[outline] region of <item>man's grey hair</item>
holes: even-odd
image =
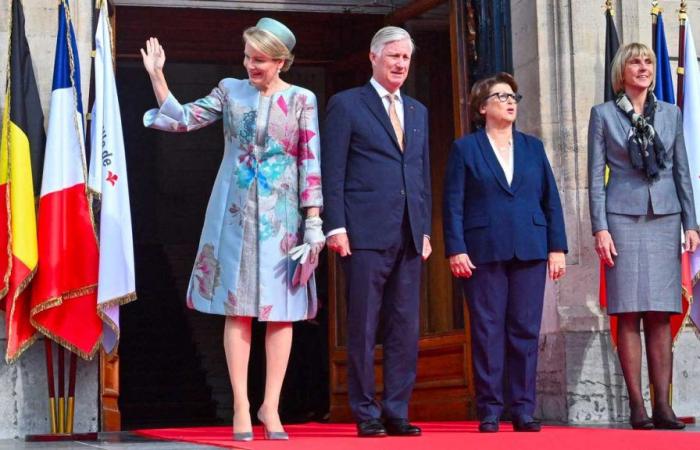
[[[403,28],[392,26],[382,27],[379,31],[378,30],[372,39],[370,47],[370,51],[376,55],[380,55],[385,45],[395,41],[408,40],[411,48],[411,53],[413,53],[415,46],[410,34]]]

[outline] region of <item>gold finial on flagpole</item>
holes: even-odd
[[[687,19],[687,1],[685,0],[681,0],[680,3],[680,7],[678,16],[681,24],[684,24]]]
[[[611,16],[614,16],[613,0],[605,0],[603,7],[605,11],[610,13]]]
[[[656,0],[655,0],[651,2],[652,9],[651,7],[651,15],[655,17],[656,17],[663,11],[661,7],[659,6],[659,2]]]

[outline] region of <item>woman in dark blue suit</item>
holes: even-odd
[[[448,163],[444,194],[444,230],[447,255],[453,275],[462,278],[469,307],[477,406],[481,432],[496,432],[503,409],[503,387],[504,363],[508,369],[512,419],[515,431],[540,431],[540,424],[534,418],[538,338],[541,321],[546,272],[553,281],[565,275],[566,238],[561,204],[553,174],[541,141],[514,129],[520,95],[514,78],[505,72],[476,82],[470,93],[470,106],[473,116],[481,126],[479,130],[454,142]]]

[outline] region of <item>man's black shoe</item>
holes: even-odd
[[[521,416],[517,416],[512,420],[514,431],[519,432],[540,432],[541,428],[540,422],[528,415],[523,415]]]
[[[365,421],[359,422],[356,424],[358,437],[387,437],[387,431],[379,419],[370,419]]]
[[[389,436],[420,436],[422,432],[420,428],[414,425],[410,424],[407,419],[387,419],[384,424],[387,432]]]
[[[494,416],[487,416],[482,419],[479,425],[479,431],[483,433],[495,433],[499,431],[499,421],[498,417]]]

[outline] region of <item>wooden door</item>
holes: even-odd
[[[409,416],[413,420],[453,420],[473,417],[475,412],[468,324],[461,290],[452,278],[444,252],[444,239],[442,231],[442,184],[451,141],[466,132],[468,126],[466,92],[468,86],[466,50],[466,1],[454,0],[440,6],[449,20],[413,20],[407,24],[403,23],[442,2],[416,0],[403,11],[398,11],[387,18],[387,22],[406,27],[411,33],[417,47],[409,78],[404,87],[404,91],[428,106],[430,121],[431,169],[433,201],[431,242],[434,252],[423,268],[420,314],[420,333],[417,378],[410,406]],[[330,412],[332,421],[353,421],[347,402],[347,357],[345,327],[346,313],[345,282],[337,256],[329,254],[329,282]],[[337,65],[329,75],[329,84],[336,90],[365,83],[369,76],[369,65],[366,52],[352,64]],[[376,351],[375,368],[377,392],[382,393],[382,350],[380,345]],[[357,67],[367,67],[368,73],[364,73]]]

